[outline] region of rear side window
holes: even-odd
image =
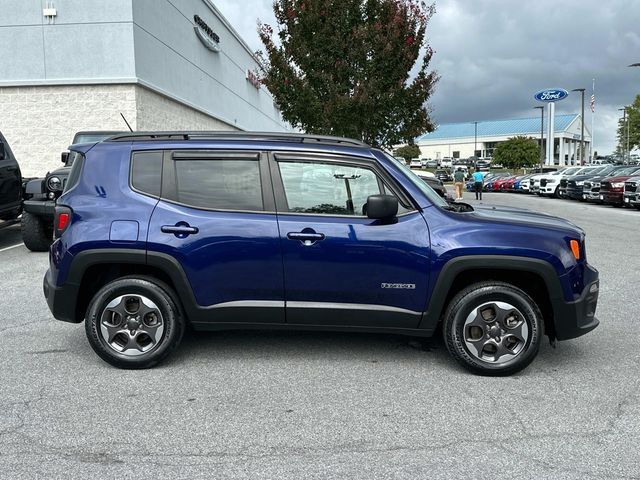
[[[154,197],[160,197],[163,153],[160,151],[150,151],[146,152],[137,152],[133,154],[131,172],[131,185],[136,190]]]
[[[73,163],[63,192],[64,193],[68,192],[78,184],[84,164],[85,160],[85,155],[79,152],[71,151],[69,155],[74,157]]]
[[[175,169],[175,198],[170,199],[183,204],[197,208],[210,209],[256,211],[264,210],[263,204],[259,162],[255,160],[235,159],[180,159],[174,161]]]

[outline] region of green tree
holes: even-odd
[[[408,161],[408,160],[419,157],[421,154],[420,148],[414,144],[410,144],[397,148],[394,152],[394,156],[403,158]]]
[[[517,136],[511,138],[504,142],[498,144],[494,151],[493,156],[494,162],[502,164],[504,167],[513,169],[518,168],[528,167],[538,163],[540,158],[540,151],[539,146],[536,140],[530,137],[521,136]]]
[[[637,95],[632,105],[626,107],[626,122],[621,118],[618,122],[617,135],[618,143],[616,151],[621,153],[626,152],[627,146],[627,134],[629,138],[628,143],[630,151],[640,147],[640,95]]]
[[[258,31],[266,52],[257,52],[261,65],[261,79],[272,94],[284,118],[294,126],[311,133],[345,136],[361,139],[372,145],[388,147],[410,141],[434,128],[426,103],[438,78],[435,72],[427,70],[434,51],[426,43],[426,27],[436,7],[412,0],[275,0],[273,6],[278,28],[276,38],[270,25],[259,24]],[[410,73],[419,60],[420,64],[411,81]]]

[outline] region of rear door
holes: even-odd
[[[391,187],[390,179],[372,162],[356,158],[327,155],[282,154],[273,156],[272,171],[282,243],[287,320],[290,324],[414,328],[418,326],[426,301],[430,249],[428,229],[423,217],[400,192]],[[385,223],[365,217],[367,196],[381,193],[396,195],[401,205],[397,221]]]
[[[284,300],[282,263],[278,228],[266,156],[254,151],[178,150],[165,152],[161,198],[155,209],[149,226],[148,251],[165,253],[177,260],[184,271],[195,297],[196,312],[192,322],[273,323],[284,323]]]
[[[1,134],[0,136],[0,215],[4,214],[7,215],[17,211],[21,205],[22,197],[21,172],[11,150]]]

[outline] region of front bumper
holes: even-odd
[[[573,188],[568,188],[566,191],[566,196],[570,198],[576,200],[580,200],[584,197],[582,197],[583,193],[583,188],[581,187],[575,187]]]
[[[623,196],[622,192],[602,192],[601,190],[599,199],[606,204],[623,204]]]
[[[35,215],[42,216],[49,216],[52,218],[54,217],[55,207],[55,201],[35,200],[25,200],[23,209],[27,212]]]
[[[623,201],[625,205],[635,206],[639,206],[640,204],[640,194],[638,193],[625,193],[624,195],[624,199]]]
[[[558,184],[555,184],[549,183],[544,186],[539,187],[539,192],[544,195],[554,195],[556,192],[556,188],[558,188]]]
[[[581,294],[576,300],[569,302],[562,300],[554,302],[554,314],[555,336],[556,340],[565,340],[575,338],[583,335],[594,329],[599,325],[599,321],[595,316],[599,291],[599,274],[596,269],[587,264],[584,271],[584,288]]]

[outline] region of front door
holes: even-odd
[[[195,323],[284,323],[284,292],[280,242],[266,157],[254,152],[222,152],[213,150],[183,151],[165,152],[161,198],[155,209],[149,227],[148,252],[164,252],[178,261],[185,273],[195,298],[196,306],[191,319]]]
[[[394,194],[392,183],[372,162],[344,157],[279,154],[272,158],[272,176],[275,189],[283,256],[287,324],[417,328],[426,303],[430,247],[428,230],[424,218],[406,199],[398,195],[401,205],[397,220],[387,224],[366,218],[367,196],[381,193]]]

